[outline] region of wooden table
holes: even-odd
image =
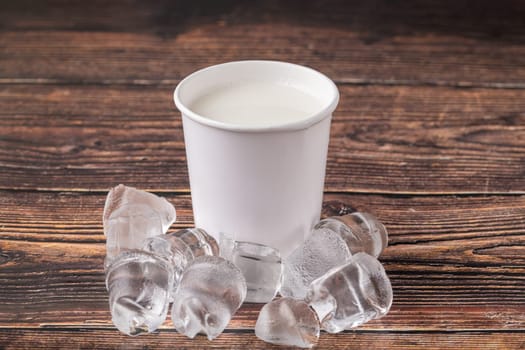
[[[192,226],[192,213],[180,116],[172,103],[172,91],[180,79],[196,69],[226,61],[244,59],[272,59],[289,61],[314,67],[336,80],[342,96],[333,121],[327,171],[324,216],[360,210],[375,213],[390,231],[389,247],[381,257],[393,284],[395,301],[387,317],[337,335],[322,334],[318,348],[381,349],[525,349],[525,6],[518,1],[456,1],[446,5],[439,1],[299,1],[277,2],[207,1],[35,2],[20,0],[1,2],[0,13],[0,348],[228,348],[251,349],[272,347],[254,337],[253,327],[261,305],[244,305],[222,335],[210,343],[203,336],[191,341],[176,333],[167,321],[158,334],[136,337],[121,336],[110,323],[102,264],[105,251],[101,214],[107,189],[121,182],[163,195],[176,205],[180,219],[171,229]]]

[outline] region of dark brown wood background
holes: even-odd
[[[164,195],[177,206],[180,220],[172,229],[193,225],[180,117],[172,102],[172,91],[180,79],[194,70],[213,64],[238,59],[278,59],[311,66],[334,78],[342,94],[333,122],[327,171],[324,216],[359,210],[374,212],[390,230],[390,245],[381,258],[393,283],[395,300],[389,316],[338,335],[322,334],[318,348],[379,349],[525,349],[525,3],[518,1],[258,1],[50,1],[38,2],[18,0],[0,2],[0,348],[232,348],[247,349],[271,347],[254,337],[253,328],[260,305],[244,305],[225,333],[211,343],[201,337],[191,341],[173,331],[168,321],[158,334],[131,338],[119,334],[111,324],[103,273],[104,238],[100,219],[107,189],[121,182]]]

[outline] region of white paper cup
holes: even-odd
[[[324,75],[309,68],[289,63],[272,61],[237,61],[209,67],[198,71],[185,78],[176,88],[174,94],[175,104],[182,114],[183,126],[195,224],[217,238],[222,231],[237,240],[265,244],[277,249],[285,256],[301,243],[320,218],[331,116],[338,102],[339,94],[336,85]],[[284,83],[298,88],[321,101],[320,109],[302,120],[275,126],[260,127],[227,123],[207,118],[192,111],[190,107],[193,101],[216,88],[247,79],[268,82]]]

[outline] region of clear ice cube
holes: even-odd
[[[147,239],[144,244],[143,250],[165,260],[171,266],[173,273],[173,284],[170,293],[172,298],[178,286],[182,273],[186,267],[194,258],[190,248],[181,240],[171,235],[165,234],[167,235],[160,235]]]
[[[364,252],[377,258],[387,245],[388,237],[386,228],[372,215],[367,213],[356,212],[344,216],[328,218],[320,221],[314,228],[309,238],[289,255],[284,261],[283,282],[280,292],[282,296],[290,296],[303,299],[310,283],[330,269],[345,264],[353,253]]]
[[[346,242],[352,254],[360,252],[364,252],[377,258],[387,246],[388,242],[388,234],[385,227],[376,217],[371,214],[362,212],[355,212],[342,216],[337,216],[328,218],[320,221],[314,228],[314,230],[321,229],[328,229],[338,233]]]
[[[105,268],[109,265],[117,255],[124,251],[142,248],[144,240],[151,237],[165,233],[171,224],[175,221],[176,215],[175,208],[165,199],[157,196],[153,194],[130,187],[120,185],[111,189],[107,196],[103,215],[103,221],[104,231],[106,238],[106,257]]]
[[[219,251],[217,242],[213,237],[207,234],[204,230],[197,228],[189,228],[166,234],[159,235],[148,239],[144,242],[143,250],[151,253],[166,260],[173,269],[174,277],[174,281],[172,289],[172,297],[177,289],[182,273],[189,263],[196,257],[206,255],[218,255]]]
[[[191,338],[195,337],[198,333],[205,334],[211,340],[218,336],[225,328],[236,311],[242,304],[246,296],[246,283],[241,271],[232,262],[217,256],[201,256],[193,260],[184,271],[175,296],[172,308],[172,321],[177,331]]]
[[[220,244],[221,256],[233,262],[242,272],[245,278],[247,286],[247,291],[246,302],[263,303],[271,301],[277,293],[281,285],[282,277],[282,263],[279,251],[271,247],[256,243],[236,241],[222,232],[220,238]]]
[[[109,294],[109,304],[113,323],[123,333],[130,335],[153,332],[163,323],[166,318],[169,302],[169,294],[172,283],[173,274],[169,265],[163,260],[146,252],[136,251],[127,251],[118,256],[114,263],[109,266],[106,273],[106,284]]]
[[[187,229],[183,229],[176,232],[172,234],[177,237],[187,244],[190,248],[194,256],[197,257],[205,255],[219,256],[219,247],[217,241],[210,235],[204,230],[199,228],[189,228]]]
[[[303,348],[311,348],[317,343],[320,333],[320,328],[319,321],[315,313],[306,302],[288,297],[284,297],[275,300],[265,305],[261,310],[255,326],[255,332],[256,336],[266,342],[280,345],[291,346],[295,346]]]
[[[347,264],[333,269],[311,283],[305,300],[317,313],[323,329],[330,333],[335,333],[356,327],[370,320],[379,318],[387,314],[392,304],[393,294],[390,281],[381,263],[375,258],[365,253],[356,253]]]
[[[124,205],[131,204],[141,204],[149,207],[159,214],[160,220],[162,227],[162,231],[166,232],[171,225],[176,219],[176,211],[172,204],[162,197],[156,196],[155,194],[120,184],[110,190],[107,196],[104,209],[103,217],[103,221],[107,220],[115,210]]]
[[[283,278],[282,285],[279,291],[281,295],[300,299],[304,298],[311,282],[325,273],[332,268],[338,266],[345,264],[351,257],[350,251],[346,243],[339,234],[330,229],[322,228],[313,231],[307,240],[305,241],[287,257],[284,259]]]

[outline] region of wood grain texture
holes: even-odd
[[[525,261],[523,253],[525,245],[525,196],[425,197],[328,194],[325,198],[323,216],[339,215],[356,210],[373,212],[384,222],[389,231],[389,246],[381,257],[394,288],[394,304],[389,315],[384,319],[368,323],[362,330],[433,330],[525,330]],[[20,192],[2,191],[0,197],[0,206],[11,210],[0,212],[0,283],[3,287],[0,296],[0,327],[100,326],[111,327],[102,267],[105,252],[101,221],[102,208],[105,196],[101,194]],[[235,317],[230,325],[230,329],[248,329],[254,326],[260,305],[246,305]],[[168,193],[167,198],[176,205],[181,221],[173,228],[190,226],[192,222],[190,202],[188,195],[172,195]]]
[[[276,1],[247,2],[227,0],[210,3],[206,1],[183,2],[163,1],[145,4],[129,1],[118,4],[70,2],[55,1],[48,4],[37,4],[25,1],[0,4],[0,22],[3,30],[0,36],[0,76],[2,81],[112,83],[131,83],[146,84],[177,80],[198,68],[221,62],[242,59],[277,59],[308,65],[323,71],[339,82],[394,84],[420,84],[525,88],[525,50],[521,44],[525,37],[522,20],[525,12],[519,1],[480,2],[458,1],[453,3],[408,1],[391,3],[382,1],[359,2],[333,1],[312,2],[294,1],[284,3]]]
[[[327,167],[326,191],[439,194],[451,193],[525,193],[525,90],[459,89],[444,87],[398,87],[341,85],[341,103],[334,115]],[[187,192],[189,188],[180,115],[172,103],[172,86],[139,86],[27,85],[0,85],[0,189],[104,191],[120,182],[152,190]]]
[[[0,329],[0,343],[5,344],[5,349],[59,349],[64,348],[75,349],[79,348],[130,349],[168,348],[187,349],[219,348],[238,349],[286,349],[287,347],[273,346],[258,339],[251,331],[244,333],[223,333],[214,342],[210,342],[200,335],[194,341],[172,331],[164,330],[156,334],[134,337],[127,337],[114,331],[102,329],[51,329],[22,330]],[[465,350],[496,349],[516,350],[525,348],[524,332],[431,332],[409,333],[385,333],[357,331],[343,333],[335,335],[322,333],[319,344],[315,349],[430,349],[455,350],[460,348]]]
[[[321,70],[338,83],[342,99],[334,116],[328,160],[323,216],[340,215],[357,210],[375,213],[388,227],[390,245],[381,257],[394,288],[394,304],[388,316],[339,335],[322,334],[319,349],[525,349],[525,75],[525,8],[520,1],[359,1],[352,0],[288,1],[193,0],[107,1],[20,0],[0,3],[0,286],[0,349],[99,348],[191,348],[278,349],[255,338],[253,328],[261,305],[245,304],[217,341],[189,340],[173,331],[168,320],[157,334],[131,338],[119,334],[110,322],[102,265],[105,250],[101,218],[106,191],[120,182],[163,194],[177,206],[178,221],[172,230],[193,225],[180,116],[172,104],[172,89],[186,74],[211,64],[240,59],[273,59],[291,61]]]

